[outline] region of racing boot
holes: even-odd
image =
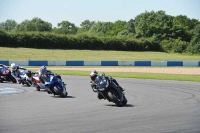
[[[21,84],[22,82],[20,78],[17,82],[19,83],[17,84]]]

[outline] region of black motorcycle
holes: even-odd
[[[105,76],[105,75],[103,72],[102,75],[96,77],[95,82],[90,83],[92,87],[93,86],[96,85],[95,89],[96,87],[95,91],[96,91],[102,96],[104,100],[106,99],[110,102],[111,102],[115,103],[118,107],[122,107],[122,106],[127,104],[127,100],[125,96],[124,90],[123,90],[116,84],[111,76]]]

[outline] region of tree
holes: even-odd
[[[166,15],[164,11],[161,10],[157,12],[152,11],[150,12],[145,11],[147,12],[141,14],[137,16],[136,17],[134,21],[135,29],[135,31],[138,37],[152,37],[154,35],[160,35],[160,37],[164,38],[162,39],[167,38],[168,34],[170,34],[171,22],[172,18],[170,17],[172,16]]]
[[[181,40],[185,41],[190,42],[192,35],[193,30],[196,25],[199,24],[200,24],[200,22],[197,21],[199,20],[193,19],[189,19],[187,16],[179,15],[175,17],[173,17],[172,22],[172,26],[171,30],[172,32],[172,36],[170,37],[175,38],[181,38]]]
[[[90,29],[89,32],[90,34],[103,35],[103,36],[111,34],[109,31],[112,30],[113,24],[114,23],[108,22],[99,22],[101,21],[98,22],[94,24],[93,25]]]
[[[0,23],[0,29],[7,30],[5,31],[10,31],[15,30],[13,29],[17,26],[17,22],[11,19],[9,19],[4,22]]]
[[[32,24],[35,25],[36,29],[36,31],[41,31],[39,32],[47,31],[51,31],[52,29],[52,24],[48,22],[46,22],[39,18],[33,18],[31,21]]]
[[[29,20],[25,20],[23,21],[19,24],[16,26],[15,31],[28,31],[32,29],[33,30],[32,28],[28,29],[30,27],[28,26]]]
[[[126,29],[127,25],[127,23],[128,22],[119,20],[115,22],[114,22],[112,26],[112,28],[107,31],[107,35],[114,36],[118,35],[118,33]]]
[[[127,30],[131,33],[135,33],[135,27],[134,20],[132,19],[130,19],[127,24]]]
[[[57,24],[58,28],[54,28],[53,31],[54,32],[60,34],[76,34],[78,29],[75,25],[76,24],[71,23],[68,21],[63,21]]]
[[[183,27],[188,28],[186,29],[190,30],[194,29],[195,26],[199,24],[200,24],[200,22],[197,21],[199,20],[193,19],[189,19],[187,16],[183,15],[179,15],[175,17],[174,17],[173,21],[173,25],[181,25]]]
[[[190,42],[190,47],[189,45],[188,51],[195,54],[200,53],[200,24],[196,25],[198,26],[195,26],[193,33],[192,38]]]
[[[94,23],[95,25],[95,21],[92,21],[87,20],[83,21],[80,25],[82,27],[78,28],[78,29],[77,33],[87,33],[92,26]]]
[[[92,27],[93,24],[95,24],[95,21],[92,21],[86,20],[84,21],[80,24],[81,28],[88,30]]]
[[[58,24],[57,26],[61,28],[67,29],[71,29],[75,27],[75,25],[74,24],[69,22],[70,21],[63,21],[59,23]]]
[[[18,31],[37,31],[42,32],[51,31],[52,29],[52,24],[44,21],[42,19],[36,17],[35,19],[34,17],[31,21],[27,20],[24,21],[18,25],[17,26],[15,30]]]

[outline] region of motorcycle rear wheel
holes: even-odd
[[[14,77],[10,76],[10,80],[14,83],[17,83],[17,81]]]

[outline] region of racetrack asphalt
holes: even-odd
[[[33,87],[25,87],[19,84],[15,84],[10,82],[0,84],[2,86],[24,89],[26,92],[9,95],[0,95],[0,133],[122,133],[120,132],[129,133],[200,133],[200,83],[198,82],[175,81],[159,80],[138,79],[116,78],[120,85],[125,88],[125,92],[128,102],[126,106],[122,107],[118,107],[113,103],[103,100],[97,99],[97,94],[93,92],[89,84],[89,77],[81,76],[62,76],[63,81],[67,84],[68,97],[64,98],[47,94],[44,90],[38,91]]]

